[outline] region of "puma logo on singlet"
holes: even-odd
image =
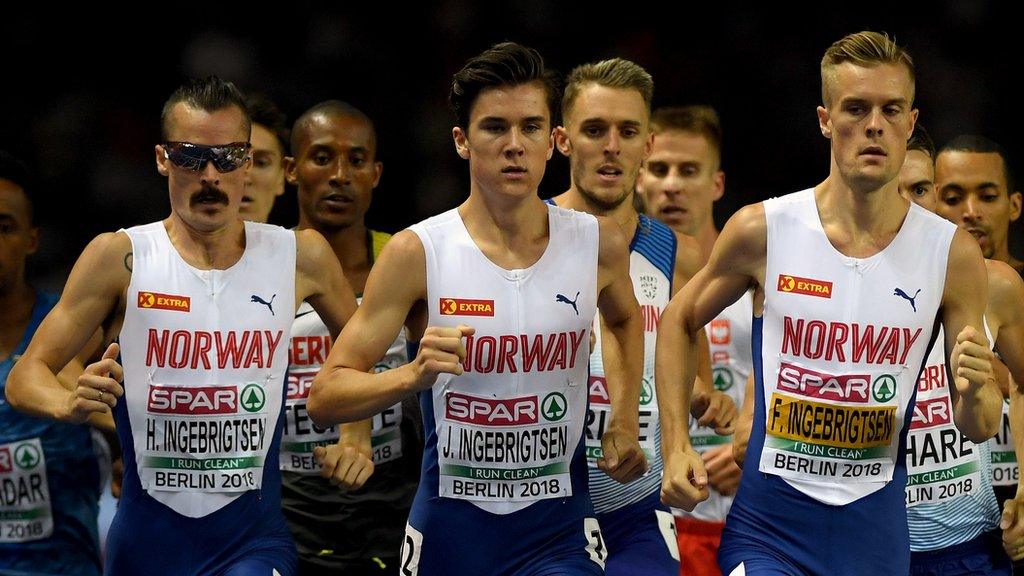
[[[916,307],[915,300],[919,293],[920,293],[921,289],[918,289],[913,297],[910,296],[905,292],[901,289],[897,287],[894,292],[894,295],[899,296],[909,301],[915,313],[916,313]]]
[[[565,303],[571,305],[575,312],[577,316],[579,315],[577,306],[576,302],[580,294],[578,291],[574,300],[570,300],[565,296],[561,294],[556,294],[556,302]]]
[[[264,300],[256,295],[251,295],[251,303],[259,303],[264,305],[268,307],[274,317],[275,314],[272,307],[272,303],[276,297],[276,294],[274,294],[269,302]]]

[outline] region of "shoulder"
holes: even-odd
[[[628,256],[628,241],[624,233],[619,225],[607,218],[571,211],[567,211],[576,214],[580,214],[595,220],[599,235],[599,256],[600,260],[604,261],[608,258],[620,256]]]
[[[741,208],[729,218],[720,236],[719,243],[724,239],[740,243],[747,246],[757,246],[764,247],[767,237],[767,228],[766,205],[765,201],[747,205]]]
[[[392,235],[388,233],[372,230],[370,230],[371,249],[374,259],[378,258],[384,247],[392,237]]]
[[[1020,308],[1024,302],[1024,281],[1011,266],[1001,261],[993,260],[985,260],[987,270],[989,294],[989,307],[1002,312],[1013,311]]]

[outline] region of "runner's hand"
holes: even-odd
[[[952,357],[956,359],[957,370],[954,379],[957,390],[962,394],[974,394],[990,382],[995,382],[995,375],[993,371],[992,361],[994,357],[988,346],[987,338],[981,332],[970,326],[966,326],[957,336],[957,342],[953,349]]]
[[[709,484],[717,493],[727,496],[735,494],[738,488],[742,471],[737,464],[734,458],[732,444],[725,444],[708,450],[701,454],[708,477]]]
[[[460,325],[455,328],[431,326],[426,329],[420,341],[417,355],[411,364],[415,380],[414,386],[417,391],[427,389],[433,386],[438,376],[445,373],[459,375],[463,373],[462,361],[466,358],[466,351],[463,338],[474,334],[475,330],[468,326]]]
[[[1003,548],[1014,562],[1024,559],[1024,497],[1018,496],[1017,498],[1008,500],[1004,502],[1003,512],[999,527],[1002,531],[1002,540]]]
[[[355,446],[344,441],[327,446],[319,446],[314,448],[314,457],[321,467],[321,476],[326,479],[333,485],[338,485],[343,491],[359,490],[374,472],[374,465],[371,457]]]
[[[698,424],[702,426],[709,426],[714,428],[716,434],[723,435],[729,435],[733,433],[736,419],[738,412],[734,402],[731,397],[718,390],[712,390],[708,392],[702,392],[694,391],[691,401],[690,411],[692,416],[698,419]]]
[[[668,506],[679,508],[688,511],[692,511],[696,504],[707,499],[709,495],[707,487],[707,476],[701,456],[692,447],[688,447],[683,451],[667,454],[664,464],[664,469],[661,493],[661,501]]]
[[[60,420],[73,423],[85,423],[92,413],[105,413],[110,412],[124,392],[120,383],[123,379],[123,368],[116,362],[119,352],[119,345],[111,342],[100,360],[87,366],[78,378],[76,388],[69,394]]]
[[[647,471],[647,462],[646,457],[639,444],[637,435],[624,432],[611,424],[601,438],[603,457],[597,459],[598,468],[606,472],[610,477],[618,482],[625,484],[639,477]]]

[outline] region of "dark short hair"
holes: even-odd
[[[251,122],[263,126],[275,136],[280,146],[282,155],[286,155],[289,147],[290,132],[286,116],[273,101],[263,94],[259,93],[250,93],[245,98],[246,107]]]
[[[346,102],[339,100],[329,100],[319,103],[304,112],[298,117],[292,126],[290,148],[293,155],[298,154],[297,145],[299,136],[304,134],[310,121],[317,116],[324,116],[332,118],[353,118],[361,120],[369,126],[375,157],[377,150],[377,134],[374,122],[360,109]]]
[[[652,132],[656,134],[669,131],[691,132],[704,137],[721,157],[722,135],[722,129],[719,115],[713,107],[705,105],[689,105],[691,106],[663,107],[655,109],[652,114]]]
[[[545,68],[543,58],[536,50],[513,42],[505,42],[496,45],[467,61],[464,67],[454,75],[448,99],[450,107],[456,116],[457,125],[464,129],[468,129],[470,110],[480,92],[487,88],[502,86],[515,86],[536,82],[540,82],[546,93],[550,120],[553,126],[556,122],[557,105],[560,98],[560,85],[556,71]]]
[[[916,150],[926,153],[932,159],[933,163],[936,157],[936,152],[934,142],[925,128],[921,123],[917,123],[914,128],[914,131],[907,143],[907,151]]]
[[[28,214],[30,225],[34,220],[34,208],[33,197],[36,187],[36,182],[32,173],[24,162],[19,158],[4,150],[0,150],[0,179],[5,179],[11,181],[20,188],[27,201]]]
[[[1017,191],[1014,174],[1011,165],[1011,160],[1006,150],[996,142],[984,136],[969,134],[955,137],[939,150],[939,155],[945,152],[951,152],[992,153],[998,154],[1002,160],[1008,195]]]
[[[161,114],[161,129],[163,141],[169,140],[169,121],[172,109],[176,104],[184,102],[191,107],[208,112],[212,112],[235,106],[242,111],[245,122],[245,129],[247,134],[251,134],[251,122],[244,97],[234,84],[213,75],[198,79],[191,79],[174,91],[164,105]]]

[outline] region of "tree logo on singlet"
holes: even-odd
[[[40,463],[40,456],[38,450],[34,445],[28,444],[23,444],[16,449],[14,459],[19,468],[27,470],[34,468]]]
[[[896,380],[892,375],[884,374],[875,379],[872,386],[872,396],[876,402],[884,403],[888,402],[894,398],[896,394],[897,386]]]
[[[566,413],[567,409],[567,401],[564,395],[558,392],[553,392],[544,397],[541,407],[541,411],[544,417],[549,421],[557,421],[562,419]]]
[[[733,376],[731,370],[727,368],[714,368],[712,377],[713,383],[716,390],[721,391],[728,391],[733,385]]]
[[[264,390],[258,385],[254,383],[250,383],[244,387],[241,393],[241,406],[247,411],[252,413],[261,411],[265,404],[266,398]]]
[[[640,398],[640,405],[646,405],[650,404],[653,400],[654,396],[654,391],[649,378],[642,378],[642,384]]]

